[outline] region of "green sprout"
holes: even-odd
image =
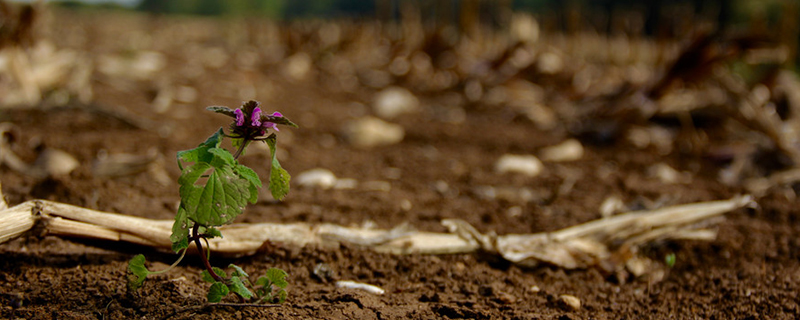
[[[674,266],[676,262],[676,257],[675,253],[670,253],[665,256],[665,262],[669,268],[675,267]]]
[[[297,128],[295,124],[278,112],[263,116],[259,103],[251,100],[237,109],[215,106],[206,109],[234,118],[229,135],[221,128],[196,148],[176,153],[181,175],[178,180],[181,202],[176,214],[170,238],[173,252],[180,253],[179,259],[170,267],[161,271],[151,271],[146,268],[144,255],[137,255],[129,262],[128,288],[135,291],[142,286],[147,276],[166,272],[178,264],[185,255],[190,243],[194,243],[198,250],[205,269],[202,273],[202,280],[211,283],[207,298],[210,303],[220,302],[225,296],[232,293],[238,297],[240,303],[281,303],[286,299],[287,273],[281,269],[271,268],[254,283],[250,282],[249,275],[241,268],[232,264],[228,267],[234,271],[228,273],[223,269],[211,266],[209,259],[208,239],[222,237],[222,233],[216,228],[230,223],[243,212],[246,205],[256,203],[262,183],[255,171],[238,163],[238,159],[245,151],[250,142],[259,141],[266,143],[271,151],[269,189],[275,199],[282,200],[289,191],[290,174],[280,166],[276,156],[276,134],[268,131],[280,131],[276,125],[284,125]],[[230,138],[236,150],[233,154],[221,147],[223,138]],[[202,248],[205,241],[207,252]]]

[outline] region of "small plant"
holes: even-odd
[[[286,298],[287,272],[273,267],[251,284],[249,274],[236,265],[230,264],[230,274],[223,269],[211,266],[208,239],[223,236],[216,227],[229,224],[243,212],[247,203],[256,203],[262,183],[257,174],[251,169],[238,163],[238,159],[245,151],[250,142],[259,141],[266,143],[271,151],[271,165],[269,181],[269,189],[275,199],[282,200],[288,192],[290,176],[280,165],[276,156],[276,134],[268,131],[279,131],[277,125],[297,126],[277,111],[270,115],[263,114],[258,102],[250,100],[237,109],[215,106],[206,109],[234,118],[229,135],[221,128],[195,149],[177,152],[177,161],[182,173],[178,180],[181,200],[170,238],[173,250],[181,256],[171,267],[161,271],[149,271],[145,266],[145,257],[141,254],[134,257],[129,263],[128,287],[133,290],[140,288],[148,275],[163,273],[177,265],[185,255],[190,243],[194,242],[199,252],[205,269],[202,273],[202,280],[212,283],[207,296],[209,302],[219,302],[230,293],[236,295],[241,303],[262,303],[283,302]],[[236,151],[232,154],[220,146],[224,138],[229,138]],[[205,241],[206,250],[202,249]]]
[[[676,258],[677,260],[675,253],[670,253],[665,256],[665,261],[666,265],[670,268],[673,268],[676,262]]]

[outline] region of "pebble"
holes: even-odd
[[[336,287],[338,288],[357,289],[366,291],[370,293],[381,295],[385,293],[385,290],[379,287],[374,285],[347,280],[336,281]]]
[[[321,281],[325,282],[329,281],[335,277],[335,273],[328,264],[324,263],[318,263],[313,267],[312,275]]]
[[[527,203],[533,201],[538,201],[550,197],[550,194],[546,192],[535,191],[529,188],[525,187],[520,188],[511,186],[476,186],[473,190],[474,193],[481,198],[488,200],[501,200],[513,203]]]
[[[609,217],[617,213],[622,212],[627,210],[626,206],[620,198],[616,195],[612,195],[605,199],[600,206],[600,213],[603,218]]]
[[[379,146],[383,146],[395,144],[403,140],[405,132],[402,126],[386,122],[377,118],[371,117],[365,117],[352,121],[345,125],[344,132],[346,139],[351,145],[362,148],[367,148]]]
[[[313,65],[313,61],[309,55],[303,52],[299,52],[287,58],[285,62],[283,71],[284,75],[292,80],[299,81],[305,80],[310,73],[311,73]]]
[[[562,57],[557,54],[553,52],[542,52],[537,60],[537,67],[542,73],[549,74],[555,74],[560,72],[564,67],[564,63]]]
[[[319,187],[324,189],[328,189],[335,186],[337,183],[337,179],[335,175],[330,170],[322,168],[316,168],[314,169],[308,170],[298,174],[294,180],[301,186],[308,187]]]
[[[358,184],[358,181],[354,179],[350,178],[338,178],[335,183],[333,187],[335,189],[341,190],[350,189],[355,189]]]
[[[575,139],[569,139],[557,145],[544,148],[540,151],[540,156],[542,161],[560,162],[573,161],[581,159],[584,153],[584,149],[581,143]]]
[[[649,175],[658,178],[662,183],[669,184],[675,184],[680,183],[684,184],[691,183],[692,177],[690,173],[684,172],[680,172],[675,169],[664,163],[658,163],[653,165],[647,169]]]
[[[36,172],[44,174],[44,176],[58,176],[67,175],[79,166],[80,163],[74,157],[68,153],[59,149],[47,148],[42,152],[34,163],[31,169]]]
[[[495,170],[500,173],[517,173],[532,177],[539,175],[543,170],[543,164],[539,159],[532,155],[517,155],[507,154],[500,157],[500,158],[495,165]]]
[[[559,301],[561,302],[563,306],[574,311],[580,310],[581,306],[581,302],[579,298],[576,297],[571,295],[564,294],[559,297]]]
[[[522,207],[518,206],[512,206],[506,210],[506,216],[510,218],[516,218],[521,216],[523,212],[523,211]]]
[[[190,104],[194,103],[197,99],[198,95],[198,91],[194,88],[190,86],[178,86],[175,90],[175,100],[186,104]]]
[[[131,57],[120,55],[111,55],[101,56],[98,60],[98,70],[102,73],[112,76],[123,77],[137,79],[151,79],[155,73],[162,70],[167,64],[166,57],[161,53],[154,51],[141,51],[136,53]]]
[[[410,211],[413,207],[413,205],[411,201],[407,199],[403,199],[400,203],[400,208],[404,211]]]
[[[400,115],[415,112],[419,107],[419,100],[416,96],[406,89],[398,87],[390,87],[381,91],[376,95],[373,106],[374,112],[380,117],[390,119]]]
[[[505,304],[513,304],[517,302],[518,298],[515,296],[511,294],[504,292],[500,292],[498,293],[497,294],[497,300],[502,303]]]
[[[389,182],[385,181],[373,180],[375,181],[365,181],[361,184],[362,188],[368,191],[376,191],[387,192],[391,191],[391,185]]]

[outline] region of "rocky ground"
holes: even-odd
[[[794,148],[787,136],[768,130],[774,122],[791,129],[795,108],[791,95],[794,78],[782,72],[772,86],[716,80],[691,86],[685,73],[679,83],[655,89],[683,43],[617,42],[600,37],[539,35],[529,19],[519,16],[512,31],[470,43],[409,25],[401,30],[369,23],[312,22],[281,25],[261,21],[54,11],[45,16],[38,44],[26,51],[42,100],[23,95],[20,82],[7,65],[2,74],[3,104],[0,121],[9,124],[4,139],[24,163],[34,163],[47,149],[66,152],[65,166],[38,173],[1,166],[2,192],[10,206],[31,199],[48,199],[94,209],[157,219],[171,219],[179,200],[174,153],[193,147],[230,120],[204,110],[209,105],[236,107],[249,98],[259,100],[267,111],[278,110],[301,126],[279,131],[278,158],[294,178],[292,190],[283,202],[272,201],[268,191],[237,222],[328,223],[389,229],[407,223],[422,231],[446,232],[442,219],[459,218],[485,233],[507,234],[553,231],[600,218],[602,214],[702,201],[727,199],[739,194],[755,194],[758,206],[726,213],[714,241],[673,241],[653,243],[639,249],[640,254],[660,264],[673,253],[676,261],[659,280],[614,277],[597,268],[569,270],[556,266],[520,267],[491,254],[389,255],[352,245],[300,248],[273,243],[251,257],[213,260],[219,266],[234,262],[253,275],[274,266],[289,272],[289,299],[280,307],[200,307],[205,301],[206,283],[200,281],[200,260],[191,257],[174,271],[153,278],[135,295],[125,290],[127,261],[136,253],[146,253],[156,270],[170,264],[175,257],[141,247],[29,234],[0,246],[0,317],[11,319],[237,319],[256,318],[387,319],[476,318],[487,319],[796,318],[800,312],[800,239],[794,180],[775,178],[776,173],[791,172]],[[504,171],[497,166],[503,155],[529,155],[541,159],[541,168]],[[750,120],[735,111],[741,102],[761,97],[767,89],[767,98],[752,103],[756,114],[779,113],[780,119]],[[268,149],[251,150],[242,160],[263,177],[268,173]],[[336,176],[335,184],[300,183],[302,174],[321,167]],[[336,280],[354,280],[382,287],[384,295],[335,287]],[[567,142],[574,148],[566,154],[548,155],[547,148]],[[120,168],[110,165],[123,154],[138,161]],[[780,92],[790,92],[786,108],[779,107]],[[612,50],[622,44],[631,51]]]

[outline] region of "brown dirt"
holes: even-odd
[[[327,190],[294,187],[283,203],[264,200],[248,208],[239,222],[326,222],[355,226],[370,221],[385,229],[407,222],[422,230],[445,232],[439,221],[446,218],[462,218],[483,232],[528,233],[555,230],[599,218],[598,207],[607,196],[616,195],[632,206],[646,207],[651,200],[678,203],[724,199],[744,191],[718,183],[712,171],[696,169],[691,184],[665,185],[647,176],[646,167],[660,161],[684,170],[709,167],[705,160],[674,153],[665,157],[652,150],[635,149],[623,141],[607,146],[587,146],[587,154],[579,161],[558,164],[546,163],[546,173],[534,178],[495,174],[493,164],[503,153],[534,154],[542,147],[563,141],[566,135],[537,130],[529,121],[506,110],[475,106],[466,108],[466,121],[460,125],[438,121],[435,107],[396,120],[408,133],[400,144],[366,150],[353,148],[343,141],[339,131],[344,122],[369,111],[350,102],[371,102],[365,92],[340,93],[312,81],[292,82],[282,78],[276,65],[266,65],[252,73],[210,70],[193,79],[183,77],[182,43],[159,43],[169,59],[163,75],[198,89],[198,100],[190,105],[175,105],[169,113],[159,116],[151,111],[154,82],[111,79],[99,75],[94,79],[95,105],[125,109],[172,130],[168,135],[133,127],[106,114],[90,111],[78,103],[47,110],[8,110],[0,112],[0,121],[17,124],[15,151],[28,161],[34,160],[33,142],[67,151],[82,164],[68,176],[37,180],[1,167],[0,180],[8,203],[16,204],[29,199],[44,198],[96,209],[169,220],[177,203],[177,170],[171,157],[178,151],[191,148],[229,120],[202,110],[207,105],[239,106],[236,88],[244,83],[255,83],[267,110],[279,110],[299,124],[302,129],[280,131],[283,166],[293,175],[316,167],[328,168],[340,177],[391,182],[391,191]],[[657,261],[674,251],[677,262],[663,281],[653,284],[636,280],[621,285],[595,270],[562,270],[551,266],[525,270],[485,255],[393,256],[345,246],[335,249],[295,248],[276,245],[248,258],[211,261],[221,266],[234,262],[253,275],[274,266],[290,273],[290,297],[284,305],[271,309],[220,307],[183,310],[204,303],[206,284],[200,281],[200,262],[190,258],[173,272],[150,279],[138,294],[125,292],[126,262],[136,253],[145,253],[156,269],[166,267],[174,257],[138,247],[120,247],[116,244],[79,242],[31,235],[0,245],[0,317],[10,319],[221,319],[273,318],[292,319],[429,319],[433,318],[526,319],[696,319],[792,319],[800,316],[800,225],[794,200],[773,192],[759,200],[759,208],[732,212],[719,227],[719,239],[709,242],[673,242],[646,247],[646,254]],[[54,34],[59,47],[89,49],[93,55],[136,48],[139,35],[154,31],[175,32],[184,20],[155,19],[125,15],[113,17],[60,15],[55,20],[65,27]],[[144,154],[152,147],[158,151],[172,182],[159,185],[149,173],[114,179],[96,179],[90,170],[98,152]],[[474,189],[484,185],[532,188],[538,197],[527,203],[481,199]],[[233,29],[229,24],[197,19],[198,30],[212,30],[191,39],[201,44],[227,46],[225,35]],[[387,293],[379,296],[359,291],[334,288],[334,280],[354,280],[381,286]],[[266,173],[267,154],[255,152],[242,158],[262,176]],[[564,172],[572,170],[581,176],[568,194],[558,194]],[[557,302],[562,293],[580,297],[582,308],[573,312]],[[73,44],[67,35],[81,27],[86,31],[83,44]],[[440,96],[421,95],[424,107],[438,105]],[[316,276],[313,269],[322,265],[332,270],[329,278]],[[400,178],[386,177],[391,168],[400,169]],[[522,215],[506,214],[514,206],[522,207]],[[447,190],[437,190],[437,180],[447,183]],[[404,199],[412,204],[411,210],[403,210]],[[140,28],[145,31],[124,32],[124,28]],[[596,174],[611,169],[609,176]]]

